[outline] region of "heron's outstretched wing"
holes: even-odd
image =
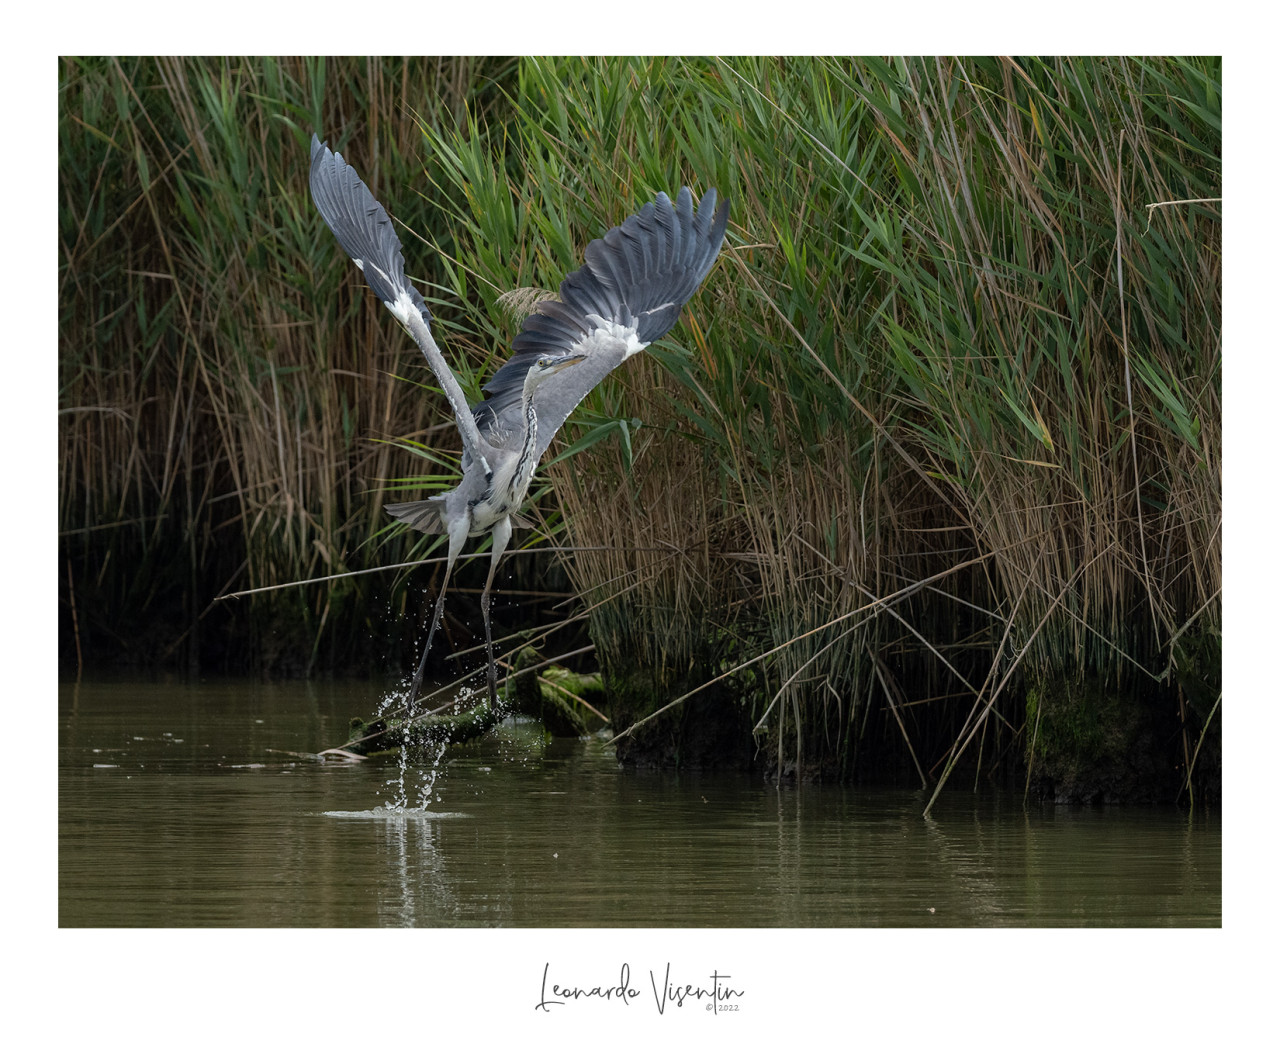
[[[664,192],[621,225],[586,246],[584,265],[561,282],[559,301],[542,301],[527,318],[513,343],[513,355],[484,387],[486,398],[473,409],[476,422],[487,439],[500,443],[504,434],[521,432],[520,401],[527,372],[540,356],[585,352],[588,359],[553,376],[537,388],[534,401],[538,422],[536,455],[539,459],[560,426],[585,395],[620,362],[668,332],[676,324],[681,309],[709,271],[723,243],[728,214],[727,201],[716,207],[717,191],[709,188],[695,213],[689,188],[683,187],[674,206]]]
[[[401,244],[385,210],[340,153],[333,152],[313,134],[311,145],[310,189],[317,208],[343,249],[360,268],[373,291],[404,326],[419,345],[451,405],[467,451],[489,471],[480,434],[461,387],[435,343],[430,331],[430,314],[425,301],[405,275]]]

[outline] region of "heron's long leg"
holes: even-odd
[[[441,619],[448,582],[455,562],[465,542],[467,535],[466,524],[464,520],[462,526],[450,528],[450,539],[445,572],[435,606],[431,624],[420,660],[412,682],[407,701],[407,715],[409,720],[413,720],[416,701],[422,686],[427,659],[435,632]]]
[[[498,564],[510,538],[512,526],[509,518],[504,517],[494,528],[492,532],[493,539],[490,569],[481,597],[481,606],[484,625],[487,659],[487,679],[490,710],[497,710],[496,680],[496,668],[491,635],[490,608],[491,589]]]

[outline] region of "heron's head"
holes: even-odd
[[[557,374],[581,362],[586,359],[586,353],[573,353],[559,356],[541,355],[530,369],[526,381],[527,387],[531,390]]]

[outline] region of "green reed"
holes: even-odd
[[[1218,339],[1220,242],[1216,203],[1144,205],[1218,195],[1217,64],[1211,61],[905,61],[524,60],[511,116],[500,126],[428,131],[427,140],[456,197],[451,223],[477,246],[457,264],[456,296],[476,295],[489,324],[476,341],[502,344],[511,326],[494,301],[511,284],[552,289],[589,239],[661,189],[716,186],[733,201],[733,227],[723,260],[669,339],[609,381],[569,425],[560,446],[593,445],[546,468],[576,544],[611,548],[575,556],[570,568],[579,590],[616,597],[594,613],[594,639],[619,682],[642,667],[661,692],[772,648],[743,700],[782,745],[779,761],[837,762],[847,771],[870,713],[904,753],[944,754],[956,732],[994,707],[1005,731],[1017,706],[1000,680],[1015,662],[1037,676],[1090,673],[1124,683],[1163,676],[1181,629],[1216,630],[1219,593]],[[894,696],[923,690],[939,702],[923,724]]]
[[[385,376],[431,380],[321,231],[306,196],[306,137],[314,126],[347,153],[400,222],[411,274],[423,278],[443,346],[473,395],[502,358],[519,325],[502,295],[518,287],[552,291],[588,243],[662,190],[718,188],[733,207],[726,251],[675,330],[589,396],[554,445],[539,510],[558,540],[582,547],[564,563],[590,615],[598,657],[619,694],[619,727],[739,664],[712,700],[713,715],[752,726],[780,771],[852,774],[868,753],[930,779],[949,772],[965,747],[979,766],[1020,750],[1025,680],[1087,677],[1169,693],[1183,648],[1198,650],[1220,630],[1220,62],[1214,59],[628,59],[402,62],[66,62],[63,72],[62,527],[113,526],[63,539],[79,599],[99,608],[169,600],[181,625],[207,614],[213,592],[358,568],[408,553],[380,520],[383,491],[447,471],[453,438],[439,398]],[[355,657],[371,631],[398,638],[363,602],[371,589],[355,580],[266,597],[250,621],[298,623],[279,643]],[[647,725],[671,732],[680,711]]]
[[[78,602],[77,624],[99,659],[243,667],[247,662],[288,671],[341,667],[396,638],[395,614],[387,621],[361,606],[374,589],[359,578],[254,597],[249,614],[213,601],[218,594],[364,568],[406,557],[380,549],[382,485],[396,472],[390,440],[427,429],[440,418],[430,397],[402,394],[385,376],[404,372],[412,354],[369,302],[311,206],[307,188],[307,142],[312,129],[360,134],[374,186],[396,197],[398,215],[421,225],[423,211],[405,185],[419,181],[412,159],[421,140],[414,112],[483,95],[477,81],[509,64],[412,61],[69,59],[62,62],[60,137],[60,513],[65,603]]]

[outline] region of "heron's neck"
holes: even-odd
[[[522,408],[525,420],[525,431],[520,452],[512,478],[512,493],[518,499],[522,499],[524,491],[532,477],[536,464],[537,418],[531,389],[525,389],[522,398]]]

